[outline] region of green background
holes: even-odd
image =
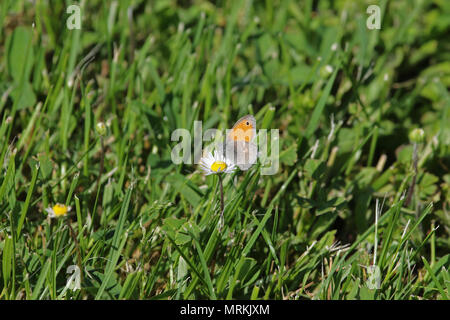
[[[0,299],[435,299],[449,298],[450,120],[450,2],[444,0],[420,1],[296,1],[292,0],[240,1],[20,1],[0,1],[0,166]],[[250,170],[225,177],[225,227],[219,232],[220,201],[217,176],[204,177],[195,164],[173,165],[170,154],[176,143],[169,138],[177,127],[193,131],[193,120],[203,120],[203,128],[230,128],[240,116],[254,114],[259,128],[280,130],[280,169],[275,175],[261,176],[258,163]],[[73,264],[81,268],[81,290],[66,290],[67,268]],[[81,7],[81,30],[67,29],[67,7],[74,3]],[[381,29],[372,31],[366,27],[368,5],[380,5]],[[73,207],[69,215],[58,219],[47,218],[45,209],[59,202]],[[413,164],[413,145],[408,135],[415,127],[424,129],[424,141],[417,144],[417,173]],[[368,266],[375,264],[380,269],[379,289],[373,289]],[[107,123],[107,134],[101,137],[94,128],[99,121]],[[380,215],[375,227],[376,210]]]

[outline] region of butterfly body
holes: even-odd
[[[257,153],[256,136],[256,121],[253,115],[246,115],[238,120],[234,125],[231,130],[227,130],[226,138],[225,141],[218,149],[224,156],[234,162],[241,170],[246,171],[256,162],[258,151]]]

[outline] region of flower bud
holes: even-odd
[[[419,143],[423,142],[425,135],[424,130],[420,128],[415,128],[417,129],[414,129],[410,132],[409,137],[410,141],[414,143]]]
[[[328,78],[333,72],[333,67],[330,65],[326,65],[322,67],[321,67],[319,71],[320,76],[323,78]]]
[[[104,122],[98,122],[96,125],[96,132],[101,136],[105,136],[107,133],[107,128]]]

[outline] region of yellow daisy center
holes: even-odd
[[[57,204],[52,208],[55,215],[55,216],[59,216],[64,215],[68,212],[68,207],[62,204]]]
[[[222,161],[215,161],[211,166],[211,170],[215,172],[220,172],[224,171],[227,167],[226,163]]]

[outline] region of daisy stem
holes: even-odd
[[[219,229],[220,231],[224,224],[224,215],[223,217],[224,209],[224,203],[223,186],[222,175],[220,174],[218,174],[220,190],[221,199],[220,216],[220,218]]]

